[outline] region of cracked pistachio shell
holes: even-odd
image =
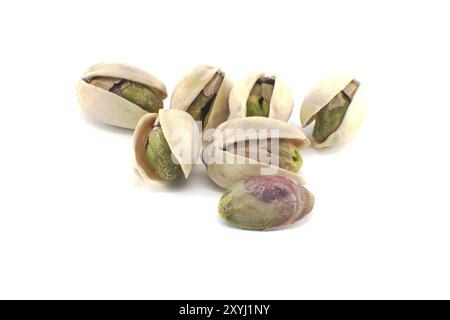
[[[314,196],[305,188],[296,181],[287,177],[281,176],[254,176],[238,182],[225,191],[220,200],[218,208],[220,216],[226,221],[232,225],[239,228],[253,230],[271,230],[288,226],[297,222],[303,218],[312,211],[314,204]]]
[[[229,101],[231,118],[233,119],[246,117],[247,113],[247,102],[254,86],[258,80],[265,77],[265,72],[255,72],[235,84],[230,93]],[[279,77],[274,75],[270,78],[274,80],[274,87],[270,103],[269,114],[268,118],[281,120],[287,122],[291,115],[293,107],[293,98],[290,90],[285,82]]]
[[[147,182],[155,184],[164,184],[169,183],[159,176],[147,162],[146,148],[149,135],[157,122],[158,122],[173,155],[181,167],[185,178],[188,178],[194,165],[198,158],[200,152],[201,144],[200,132],[192,117],[186,112],[179,110],[160,110],[158,114],[154,113],[150,113],[142,117],[138,124],[134,133],[133,141],[134,161],[134,166],[136,170]]]
[[[307,148],[311,143],[302,132],[283,121],[279,120],[262,117],[248,117],[246,118],[239,118],[230,120],[220,125],[216,130],[215,134],[205,146],[202,154],[202,158],[207,168],[208,176],[218,185],[223,188],[227,188],[241,180],[251,176],[258,176],[265,172],[270,172],[270,175],[276,175],[287,176],[301,184],[305,184],[303,178],[296,173],[265,163],[230,152],[226,150],[226,146],[235,143],[252,140],[242,135],[242,132],[252,132],[252,130],[262,130],[271,134],[268,138],[286,139],[299,149]]]
[[[306,127],[314,121],[317,114],[340,92],[351,82],[356,79],[351,75],[344,75],[333,75],[323,80],[310,90],[304,100],[301,108],[300,119],[303,127]],[[358,89],[351,100],[350,104],[338,129],[328,136],[326,140],[320,143],[312,139],[312,145],[316,148],[320,148],[329,147],[347,142],[354,136],[365,118],[367,107],[363,98],[363,89],[359,83]]]
[[[95,119],[110,125],[131,129],[135,129],[138,122],[148,112],[141,108],[137,105],[114,93],[93,85],[89,83],[93,78],[102,77],[122,79],[143,85],[151,90],[160,100],[164,100],[167,96],[165,85],[153,75],[137,68],[128,65],[117,63],[103,63],[94,66],[87,70],[83,77],[77,85],[77,94],[80,107]]]
[[[218,73],[222,74],[224,78],[216,94],[212,103],[206,125],[204,124],[203,130],[214,129],[229,118],[229,113],[228,98],[232,86],[232,82],[228,75],[222,72],[219,68],[211,66],[200,65],[193,69],[178,82],[173,92],[169,108],[186,111],[207,85],[212,78]]]

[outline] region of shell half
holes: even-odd
[[[156,96],[162,100],[167,99],[167,91],[165,86],[158,78],[151,74],[145,71],[130,65],[119,63],[102,63],[93,66],[86,71],[83,77],[84,80],[90,80],[93,78],[101,76],[102,77],[109,77],[129,80],[133,82],[139,83],[148,87],[152,89]]]

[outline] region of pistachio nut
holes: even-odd
[[[134,129],[141,117],[148,113],[156,112],[163,107],[163,101],[167,96],[166,88],[162,82],[152,75],[144,71],[128,65],[116,63],[102,63],[94,66],[87,70],[83,77],[78,84],[77,89],[78,100],[81,107],[91,116],[100,121],[111,125],[125,128]]]
[[[202,154],[202,158],[211,179],[221,187],[226,188],[247,177],[262,175],[280,175],[292,178],[300,183],[305,183],[297,173],[303,163],[299,150],[308,147],[310,143],[302,132],[283,121],[262,117],[234,118],[222,124],[216,130],[213,137],[206,143]]]
[[[230,224],[239,228],[254,230],[271,230],[276,229],[290,225],[300,220],[313,210],[314,203],[314,195],[296,181],[284,176],[254,176],[238,182],[225,191],[220,200],[218,208],[220,216]]]
[[[172,95],[170,108],[173,109],[183,110],[187,112],[193,117],[195,121],[202,121],[202,126],[204,131],[211,129],[215,129],[220,124],[228,119],[229,115],[228,98],[232,85],[230,78],[222,71],[218,67],[200,65],[194,68],[179,81],[174,90]]]
[[[366,114],[366,106],[362,97],[361,85],[352,75],[333,75],[316,85],[306,96],[303,103],[300,116],[303,128],[315,121],[312,137],[314,147],[319,148],[328,147],[344,143],[352,138],[360,126]]]
[[[256,72],[249,75],[234,85],[230,93],[229,101],[231,118],[241,118],[246,117],[259,116],[286,121],[288,120],[292,112],[293,106],[293,97],[288,87],[280,77],[274,75],[270,77],[263,72]]]
[[[165,110],[161,109],[158,114],[154,113],[150,113],[142,117],[138,124],[134,133],[133,146],[134,151],[135,167],[138,173],[147,181],[151,183],[164,184],[171,182],[183,175],[188,178],[200,152],[201,140],[199,130],[192,117],[186,112],[179,110]]]

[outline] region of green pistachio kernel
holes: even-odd
[[[220,89],[221,86],[224,79],[224,72],[218,71],[206,85],[186,110],[193,118],[194,120],[203,122],[203,128],[205,128],[208,122],[211,113],[215,98]]]
[[[335,132],[341,125],[352,99],[358,88],[359,84],[354,80],[340,92],[323,108],[316,114],[315,121],[316,121],[313,132],[313,137],[318,143],[322,143],[327,140],[329,136]]]
[[[284,139],[280,139],[277,144],[270,140],[263,142],[251,143],[247,141],[244,143],[234,143],[231,149],[232,153],[264,163],[276,165],[280,168],[296,173],[299,171],[303,163],[303,160],[298,149],[291,141]],[[250,148],[255,148],[255,150],[250,150]]]
[[[172,157],[172,153],[168,144],[165,138],[161,127],[155,127],[149,134],[148,140],[146,148],[147,163],[151,166],[155,173],[163,180],[168,181],[172,181],[176,179],[181,175],[182,171],[180,165],[173,162]]]
[[[247,117],[256,116],[268,117],[270,112],[270,104],[273,92],[274,85],[269,83],[256,83],[251,92],[247,101],[247,110],[246,115]]]
[[[279,163],[280,168],[296,173],[299,171],[303,163],[303,160],[297,147],[288,141],[285,140],[281,140],[279,146],[279,159],[280,165]]]
[[[157,113],[159,109],[163,109],[163,102],[150,90],[146,87],[140,84],[130,83],[130,85],[121,91],[120,95],[127,100],[137,105],[148,112],[153,113]]]
[[[194,120],[198,121],[202,121],[206,116],[209,113],[210,105],[213,99],[213,96],[206,96],[202,91],[194,100],[186,111],[192,116]]]
[[[89,83],[93,85],[101,88],[116,94],[129,101],[137,105],[141,108],[148,112],[153,113],[157,113],[159,109],[163,109],[163,101],[157,97],[153,91],[147,87],[141,84],[122,79],[107,77],[95,77]]]

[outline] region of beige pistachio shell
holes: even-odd
[[[110,77],[115,78],[126,79],[146,86],[152,89],[157,97],[163,100],[167,98],[167,91],[165,85],[157,78],[153,75],[145,71],[130,65],[119,63],[102,63],[93,66],[86,71],[83,77],[84,80],[90,80],[95,77]]]
[[[97,120],[114,126],[132,129],[135,129],[138,122],[148,112],[131,102],[113,93],[87,83],[95,77],[110,77],[130,80],[130,81],[142,84],[152,89],[157,97],[163,100],[168,96],[164,84],[151,74],[137,68],[123,64],[115,63],[102,63],[94,66],[87,70],[83,77],[77,85],[77,94],[80,107]]]
[[[184,76],[177,84],[174,89],[171,99],[170,108],[172,109],[187,110],[190,105],[216,73],[219,69],[215,67],[211,66],[197,66]]]
[[[134,169],[148,182],[164,184],[164,182],[153,170],[147,163],[146,158],[145,150],[147,143],[148,137],[155,124],[158,114],[154,113],[148,113],[142,117],[136,127],[133,138]]]
[[[219,68],[211,66],[200,65],[194,68],[179,81],[174,90],[171,99],[170,108],[186,111],[194,100],[200,93],[217,72],[221,72]],[[228,119],[229,115],[228,98],[232,86],[232,82],[229,76],[225,74],[224,79],[211,107],[211,111],[207,125],[203,130],[214,129],[219,125]]]
[[[161,179],[148,164],[146,160],[145,148],[147,143],[148,136],[154,126],[156,121],[158,121],[173,155],[180,164],[182,170],[185,178],[188,178],[199,155],[201,146],[200,132],[192,117],[186,112],[179,110],[160,110],[158,114],[154,113],[150,113],[141,118],[135,130],[133,139],[134,165],[137,171],[147,182],[159,184],[165,184],[168,182]]]
[[[220,124],[228,120],[230,112],[229,111],[228,98],[233,84],[230,78],[226,74],[225,77],[215,99],[213,104],[211,108],[211,112],[206,126],[204,127],[204,131],[217,128]]]
[[[252,90],[256,82],[261,78],[265,76],[265,72],[254,72],[235,84],[231,90],[229,99],[230,113],[232,119],[246,117],[247,111],[247,101]],[[275,81],[273,93],[270,104],[269,118],[276,119],[284,121],[288,121],[292,113],[293,105],[293,98],[290,90],[285,82],[280,77],[273,75],[272,77]]]
[[[324,79],[315,85],[307,94],[304,99],[301,109],[301,113],[300,117],[301,119],[302,127],[306,127],[308,125],[314,120],[314,116],[336,96],[346,86],[355,78],[351,75],[347,74],[339,74],[335,75],[332,75]]]
[[[310,90],[306,96],[302,105],[301,110],[300,119],[303,127],[307,126],[313,122],[316,114],[324,107],[355,78],[351,75],[339,74],[341,75],[333,75],[323,80]],[[338,129],[333,133],[322,143],[317,143],[312,138],[312,143],[313,147],[318,148],[328,147],[344,143],[348,141],[353,137],[364,120],[367,110],[367,106],[363,98],[363,92],[364,88],[361,82],[349,106],[342,122]]]
[[[216,131],[213,138],[219,138],[227,144],[242,141],[244,137],[238,131],[257,130],[264,130],[268,132],[275,130],[273,138],[288,139],[296,145],[299,149],[303,149],[309,147],[310,143],[309,139],[299,130],[284,121],[262,117],[249,117],[245,118],[240,118],[232,119],[220,125]]]
[[[205,146],[202,156],[210,177],[215,183],[223,188],[227,188],[239,181],[247,177],[265,174],[287,176],[304,185],[304,179],[295,173],[269,164],[259,162],[255,160],[231,153],[226,150],[226,145],[236,142],[249,140],[242,136],[242,131],[254,129],[259,130],[277,130],[272,132],[271,138],[288,139],[300,149],[308,147],[310,143],[303,133],[283,121],[279,120],[262,117],[250,117],[246,118],[233,119],[220,125],[217,129],[213,139]],[[240,134],[235,130],[242,130]]]
[[[107,124],[128,129],[134,129],[139,121],[147,112],[129,101],[115,94],[81,80],[77,86],[77,94],[80,107],[92,117]]]

